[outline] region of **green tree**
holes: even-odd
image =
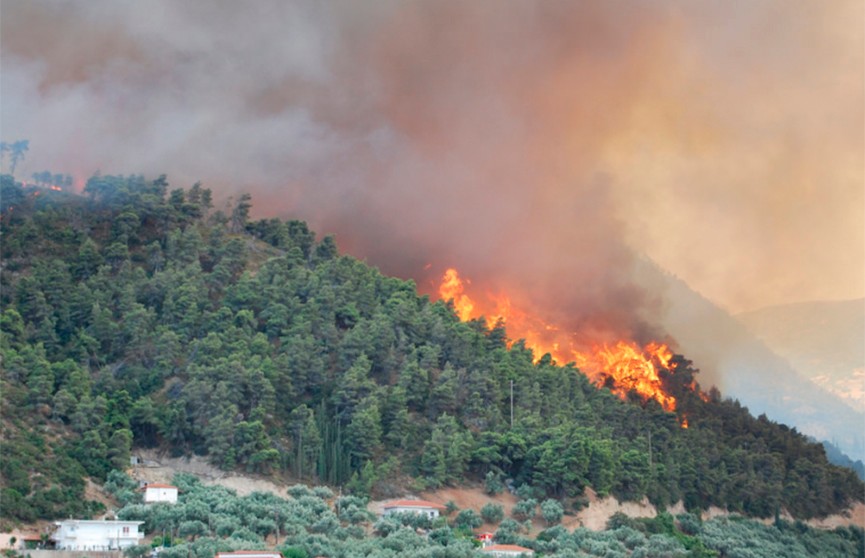
[[[482,526],[483,520],[474,510],[468,509],[464,509],[458,513],[454,521],[454,527],[470,530]]]
[[[541,515],[548,525],[554,525],[559,523],[563,517],[564,511],[562,505],[557,500],[547,499],[541,503],[540,507],[541,509]]]
[[[538,505],[537,500],[530,498],[521,500],[516,504],[512,510],[512,515],[516,518],[522,520],[530,520],[535,517],[537,505]]]
[[[488,503],[481,508],[480,514],[484,521],[491,523],[500,523],[504,517],[504,512],[503,508],[500,504]]]
[[[290,418],[291,429],[293,436],[293,442],[295,449],[295,474],[301,478],[314,472],[314,467],[321,450],[321,437],[315,421],[313,411],[304,404],[291,411]]]
[[[354,463],[358,463],[372,458],[381,447],[381,438],[382,434],[381,417],[377,401],[374,397],[369,396],[361,401],[353,415],[351,421],[346,429],[346,435],[349,442]]]
[[[252,206],[251,201],[251,195],[247,193],[243,193],[238,199],[231,211],[231,233],[238,233],[244,231],[248,220],[250,210]]]

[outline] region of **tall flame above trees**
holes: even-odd
[[[586,342],[584,334],[578,335],[515,306],[506,294],[487,294],[489,316],[482,317],[481,306],[466,293],[466,285],[471,283],[462,279],[456,269],[448,268],[443,276],[438,291],[442,300],[449,301],[461,322],[483,317],[490,328],[504,324],[512,338],[525,340],[525,346],[533,350],[537,362],[547,354],[559,363],[572,362],[597,385],[606,387],[623,399],[635,392],[643,401],[656,400],[667,412],[675,412],[678,400],[669,391],[666,382],[677,370],[678,362],[669,346],[663,343],[651,342],[642,347],[633,340]],[[698,386],[689,375],[686,388],[698,392]]]

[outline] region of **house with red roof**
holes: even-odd
[[[384,505],[384,516],[397,513],[412,513],[425,515],[433,519],[439,517],[441,511],[446,510],[445,506],[424,500],[395,500]]]
[[[178,488],[172,485],[157,483],[147,483],[142,489],[144,492],[144,503],[152,503],[165,502],[173,504],[177,502],[178,496]]]

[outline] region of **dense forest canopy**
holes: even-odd
[[[7,174],[0,185],[2,341],[2,515],[21,521],[93,513],[100,506],[83,498],[84,477],[105,480],[112,470],[126,468],[132,447],[156,447],[177,455],[198,453],[220,468],[289,475],[298,480],[339,486],[356,495],[396,496],[407,486],[432,488],[477,479],[493,490],[507,479],[538,497],[558,499],[569,509],[580,505],[586,487],[627,500],[646,498],[661,507],[681,501],[694,513],[713,505],[752,516],[771,517],[786,509],[796,518],[824,517],[865,498],[862,482],[849,470],[828,464],[823,447],[713,391],[705,402],[689,388],[698,370],[684,356],[676,355],[676,374],[665,377],[666,387],[679,401],[675,414],[635,396],[625,401],[591,383],[578,369],[536,357],[519,340],[509,345],[505,329],[479,320],[461,322],[447,303],[418,296],[414,283],[386,276],[363,262],[339,253],[333,237],[318,238],[302,220],[251,220],[251,198],[243,194],[222,211],[214,209],[211,192],[200,184],[173,190],[165,177],[93,176],[80,195],[17,183]]]

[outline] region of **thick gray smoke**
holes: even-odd
[[[479,288],[508,292],[516,305],[535,308],[549,321],[573,328],[600,327],[638,338],[654,335],[652,316],[662,308],[661,296],[631,282],[634,251],[646,253],[716,301],[734,310],[799,299],[862,297],[865,245],[863,185],[863,9],[860,1],[818,3],[763,0],[745,3],[650,1],[546,2],[474,1],[313,2],[61,1],[4,0],[2,7],[2,139],[30,139],[31,152],[19,167],[19,178],[44,169],[86,177],[94,172],[168,174],[173,185],[186,187],[199,180],[225,198],[250,191],[258,216],[302,217],[321,233],[336,233],[339,246],[392,274],[415,278],[428,293],[445,267],[455,266]]]

